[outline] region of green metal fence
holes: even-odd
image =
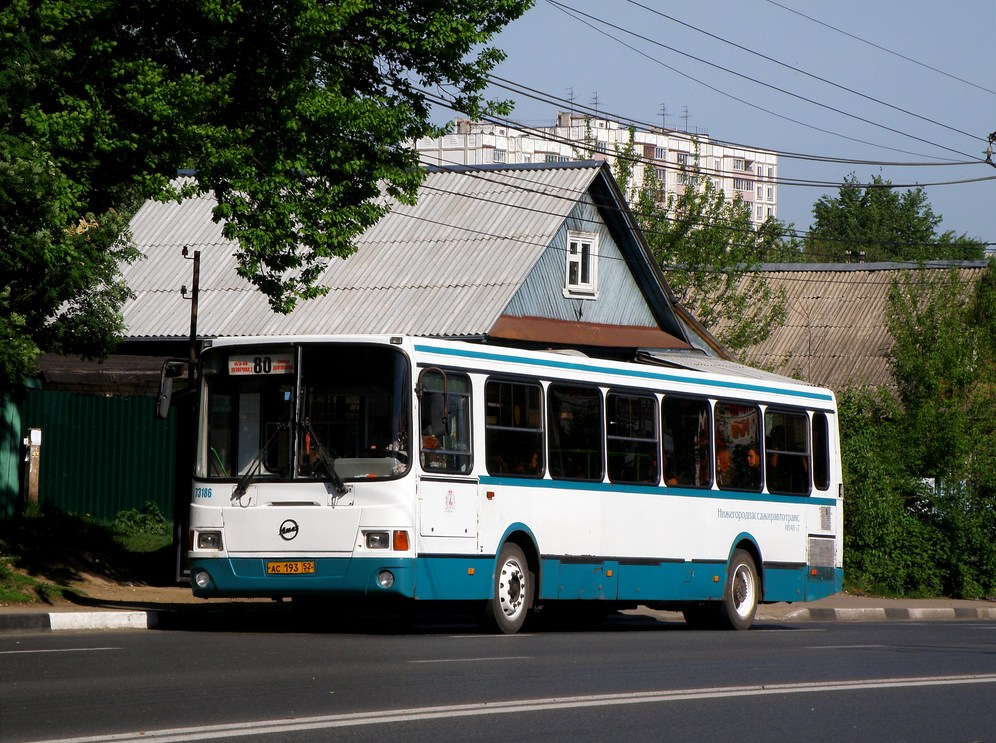
[[[168,519],[172,518],[176,476],[176,419],[173,413],[164,421],[153,415],[153,400],[148,397],[114,397],[68,392],[35,390],[28,392],[21,406],[20,439],[32,428],[40,428],[42,437],[40,464],[39,503],[43,506],[53,506],[66,513],[89,516],[97,520],[111,520],[119,511],[142,508],[147,501],[154,502]]]
[[[21,412],[19,399],[12,393],[2,393],[0,397],[0,519],[11,518],[18,508],[20,473],[22,462],[21,435]]]

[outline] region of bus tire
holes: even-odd
[[[721,607],[721,615],[724,625],[733,630],[746,630],[752,625],[759,602],[760,581],[754,560],[748,552],[740,549],[735,549],[728,568]]]
[[[506,543],[500,551],[495,570],[493,596],[486,602],[485,615],[488,624],[504,634],[514,634],[520,630],[532,605],[534,593],[535,579],[529,568],[525,555],[519,546],[513,543]]]

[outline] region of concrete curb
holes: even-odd
[[[0,613],[0,633],[12,632],[123,629],[151,629],[158,626],[158,612],[134,611],[82,611],[78,612],[42,612]]]
[[[775,621],[857,622],[892,621],[909,621],[996,620],[996,608],[958,608],[924,607],[888,608],[878,607],[848,608],[830,608],[814,607],[793,610]]]

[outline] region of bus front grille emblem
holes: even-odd
[[[296,521],[287,518],[280,526],[279,531],[279,535],[283,540],[288,541],[292,540],[299,534],[299,527]]]

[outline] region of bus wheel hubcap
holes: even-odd
[[[501,569],[499,584],[499,598],[502,610],[506,616],[513,617],[522,610],[525,593],[525,575],[516,561],[507,561]]]
[[[746,616],[752,607],[754,590],[753,577],[749,569],[741,565],[738,568],[734,576],[732,595],[734,606],[737,613],[741,616]]]

